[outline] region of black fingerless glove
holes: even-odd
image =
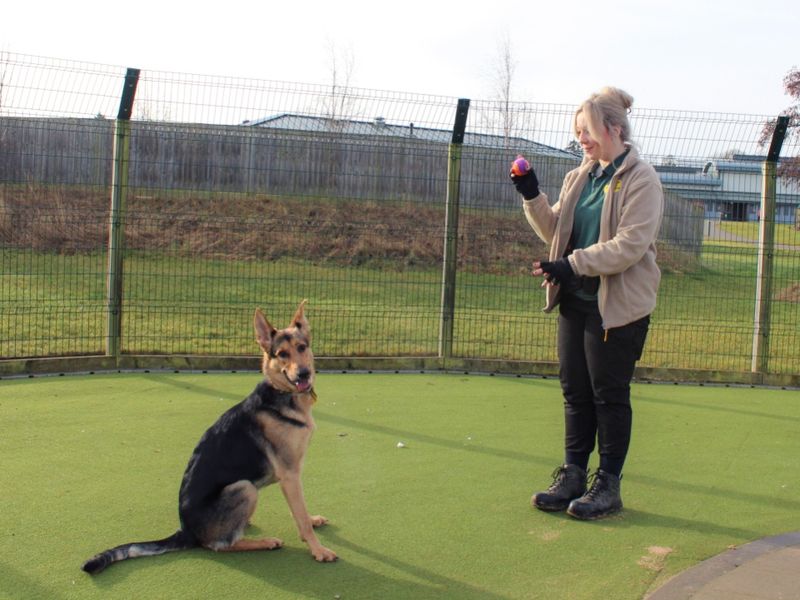
[[[575,274],[569,262],[568,258],[564,257],[552,262],[540,262],[540,267],[545,274],[545,278],[551,283],[565,287],[569,287],[575,277]]]
[[[538,196],[540,194],[538,180],[534,171],[530,170],[527,174],[520,176],[511,176],[513,183],[517,190],[526,200],[530,200]]]
[[[539,181],[532,169],[524,175],[512,175],[510,180],[514,182],[514,186],[525,200],[532,200],[539,195]]]
[[[511,179],[518,192],[528,201],[539,195],[539,183],[535,173],[524,158],[519,157],[512,165],[510,173]],[[520,160],[527,169],[524,173],[520,173],[519,167]]]

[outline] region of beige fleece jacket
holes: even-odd
[[[653,167],[640,158],[634,147],[612,177],[607,188],[601,215],[599,241],[587,248],[575,250],[568,259],[577,275],[600,276],[598,295],[599,310],[606,330],[625,325],[650,314],[654,310],[661,273],[656,263],[656,238],[660,227],[664,201],[660,180]],[[549,260],[555,260],[563,256],[571,235],[574,211],[590,171],[598,165],[596,161],[584,159],[583,163],[565,176],[558,201],[551,207],[544,192],[532,200],[523,200],[523,210],[529,223],[540,238],[550,245]],[[547,286],[545,312],[549,312],[558,304],[559,286]]]

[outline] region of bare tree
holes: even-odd
[[[0,51],[0,117],[3,113],[4,103],[5,98],[4,95],[7,76],[7,72],[10,59],[6,51]],[[0,126],[0,147],[5,142],[6,132],[6,126]]]
[[[353,99],[351,87],[355,63],[352,48],[348,47],[344,49],[338,48],[333,40],[328,40],[328,52],[330,80],[330,85],[328,93],[322,100],[323,108],[323,114],[330,120],[332,125],[349,115],[352,109]]]
[[[150,101],[144,101],[140,100],[135,103],[135,119],[141,121],[162,121],[166,122],[171,120],[171,113],[170,106],[165,102],[160,104]]]
[[[6,51],[0,51],[0,110],[2,110],[3,104],[3,95],[5,86],[6,74],[9,61],[9,58]]]
[[[794,103],[783,111],[783,115],[789,117],[787,137],[800,139],[800,69],[793,66],[784,78],[783,83],[786,94],[794,99]],[[781,160],[777,172],[779,176],[800,185],[800,157],[789,157]],[[764,146],[770,143],[777,123],[777,119],[766,122],[759,140],[759,144]]]
[[[493,129],[499,129],[508,148],[511,139],[529,127],[531,123],[531,113],[525,111],[523,107],[514,100],[515,78],[517,63],[514,56],[512,43],[507,33],[500,37],[492,66],[491,79],[491,95],[490,109],[484,117],[485,125]]]
[[[321,98],[322,107],[322,113],[328,121],[328,130],[336,137],[344,131],[346,124],[346,120],[353,117],[355,99],[351,90],[351,83],[354,71],[355,62],[352,50],[349,46],[343,50],[337,46],[332,40],[328,40],[328,50],[330,81],[328,93]],[[343,166],[344,157],[340,144],[330,144],[321,162],[327,177],[325,187],[329,190],[334,190],[338,187]]]
[[[511,137],[514,127],[514,115],[512,109],[512,90],[516,68],[516,62],[513,57],[511,42],[507,33],[500,40],[496,62],[497,69],[495,83],[495,92],[498,104],[503,135],[507,139]]]

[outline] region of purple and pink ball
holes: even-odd
[[[522,156],[518,156],[512,164],[511,171],[514,176],[521,176],[526,174],[530,169],[530,165],[528,161]]]

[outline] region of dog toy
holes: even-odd
[[[528,173],[531,168],[529,162],[522,156],[519,154],[512,164],[511,168],[511,172],[513,176],[522,176]]]

